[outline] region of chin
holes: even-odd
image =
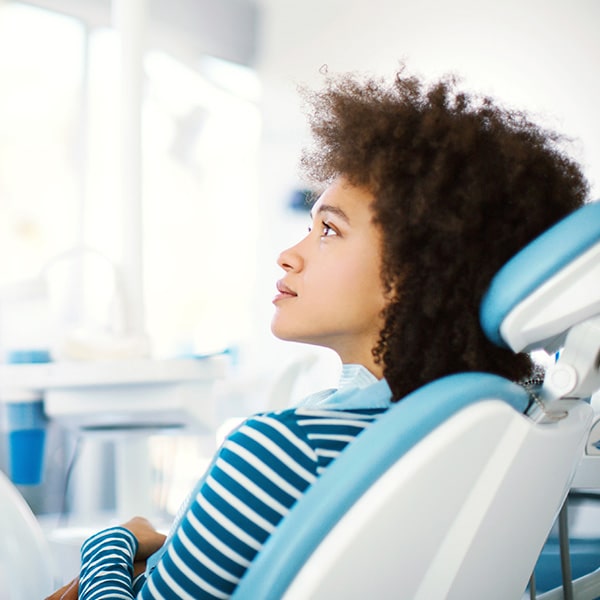
[[[283,330],[274,323],[272,323],[270,329],[272,334],[277,338],[284,341],[295,341],[293,337],[291,337]]]

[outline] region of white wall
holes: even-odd
[[[283,349],[267,332],[275,280],[282,275],[274,263],[277,252],[303,233],[308,222],[306,217],[292,216],[282,207],[291,189],[297,184],[297,161],[300,149],[306,140],[306,128],[296,89],[297,84],[320,85],[320,66],[327,65],[330,72],[357,70],[382,75],[392,75],[400,60],[404,60],[410,71],[432,79],[448,71],[459,75],[467,88],[491,95],[510,105],[532,112],[536,119],[576,139],[571,153],[582,163],[593,186],[593,194],[600,197],[600,83],[598,77],[600,62],[600,3],[596,0],[505,0],[501,2],[473,0],[262,0],[266,10],[258,66],[264,88],[264,139],[262,161],[262,183],[260,195],[263,223],[260,274],[257,304],[257,330],[264,360],[278,359]]]
[[[367,71],[384,75],[392,73],[400,60],[405,59],[409,68],[428,77],[453,71],[463,78],[467,86],[490,94],[516,106],[539,112],[553,119],[558,128],[581,139],[586,147],[581,158],[590,167],[594,164],[596,190],[600,194],[600,121],[597,116],[600,82],[597,77],[600,64],[600,3],[596,0],[505,0],[501,2],[474,0],[308,0],[301,3],[290,0],[264,0],[267,7],[259,68],[266,85],[267,124],[297,125],[299,117],[294,99],[296,83],[319,84],[318,69],[325,64],[334,72],[349,70]],[[284,99],[276,93],[290,94],[287,103],[279,103]],[[272,113],[273,98],[279,102]]]

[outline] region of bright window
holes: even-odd
[[[195,69],[170,56],[167,48],[150,50],[145,54],[142,117],[143,256],[147,329],[158,357],[186,352],[205,353],[238,343],[249,331],[254,281],[256,234],[256,164],[260,130],[256,76],[248,69],[207,58],[188,61]],[[37,276],[50,259],[78,245],[95,249],[113,261],[118,261],[122,228],[118,189],[118,64],[115,32],[110,29],[86,29],[78,20],[12,2],[0,6],[0,140],[0,285]],[[94,276],[85,280],[87,297],[101,297]]]
[[[78,235],[81,182],[80,146],[81,142],[81,83],[83,64],[84,30],[74,19],[17,4],[2,4],[0,8],[0,78],[2,85],[0,106],[0,284],[36,276],[47,259],[77,241]]]

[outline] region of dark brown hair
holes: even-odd
[[[531,375],[532,363],[528,356],[494,346],[483,334],[478,317],[480,301],[495,272],[523,246],[585,201],[588,187],[579,167],[559,148],[560,136],[533,124],[525,114],[500,107],[490,99],[459,91],[454,77],[445,77],[428,86],[417,77],[405,75],[403,67],[391,82],[348,74],[326,78],[326,85],[321,91],[305,92],[315,145],[304,152],[301,166],[312,181],[324,184],[339,175],[374,194],[374,219],[383,231],[382,279],[391,300],[385,312],[385,324],[373,353],[383,365],[384,373],[396,399],[438,377],[461,371],[488,371],[519,381]]]

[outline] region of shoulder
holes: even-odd
[[[295,438],[307,441],[311,439],[313,434],[327,430],[353,435],[357,435],[379,417],[385,411],[381,409],[333,410],[294,408],[281,411],[257,414],[247,419],[233,435],[240,433],[247,435],[251,432],[260,432],[270,439]]]
[[[319,471],[341,452],[348,444],[383,413],[384,409],[338,410],[323,410],[298,408],[255,415],[244,422],[229,438],[225,446],[241,446],[259,455],[284,454],[305,465],[312,464],[314,470]]]
[[[353,431],[357,434],[377,419],[384,409],[359,409],[347,410],[325,409],[296,408],[283,411],[256,416],[255,418],[263,418],[276,420],[286,426],[303,432],[327,428]]]

